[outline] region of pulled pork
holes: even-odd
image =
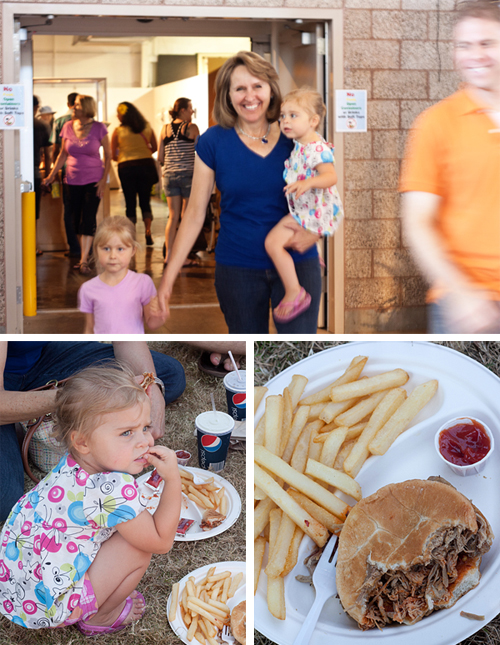
[[[380,628],[393,622],[414,621],[420,619],[432,612],[434,603],[446,602],[449,586],[458,578],[458,567],[460,560],[466,561],[487,552],[489,548],[487,530],[483,517],[476,512],[478,527],[477,534],[459,527],[445,529],[436,533],[432,541],[429,562],[415,565],[409,569],[382,572],[374,565],[368,564],[367,575],[360,594],[366,601],[367,608],[363,624],[359,627],[364,630],[376,627]]]

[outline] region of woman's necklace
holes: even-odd
[[[264,136],[260,137],[260,136],[256,137],[252,135],[248,134],[242,130],[238,124],[236,124],[236,126],[239,132],[245,136],[253,140],[260,141],[265,144],[269,144],[268,136],[270,131],[271,125],[269,121],[267,131]]]
[[[80,120],[80,125],[75,128],[75,132],[77,137],[78,145],[80,147],[86,146],[88,142],[88,134],[90,131],[86,129],[93,124],[94,120],[95,119],[91,119],[87,122],[83,124]],[[83,135],[85,136],[78,136]],[[75,124],[76,126],[76,121]]]

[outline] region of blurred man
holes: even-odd
[[[51,165],[50,156],[50,151],[49,130],[45,122],[37,117],[39,106],[39,98],[33,95],[33,115],[34,119],[33,128],[34,158],[34,181],[36,212],[36,219],[38,220],[40,214],[40,210],[42,191],[42,173],[40,167],[43,160],[45,176],[49,174]],[[36,249],[37,256],[43,254],[42,250]]]
[[[410,136],[400,184],[403,220],[409,245],[420,268],[430,284],[428,296],[429,309],[428,332],[433,333],[500,333],[500,7],[486,0],[464,2],[458,10],[454,33],[454,53],[455,65],[464,82],[459,91],[428,109],[417,118]]]
[[[75,232],[73,219],[70,215],[69,206],[68,208],[69,192],[66,183],[64,182],[65,170],[64,166],[62,170],[63,188],[64,220],[67,242],[69,246],[69,250],[65,255],[69,257],[81,258],[80,245],[77,236]],[[72,119],[72,110],[78,93],[74,92],[67,95],[67,103],[68,111],[62,116],[55,120],[50,142],[53,143],[53,148],[52,161],[54,164],[60,152],[62,140],[60,135],[62,129],[65,124]]]

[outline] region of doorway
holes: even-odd
[[[341,134],[333,135],[334,90],[343,86],[342,41],[342,10],[324,9],[260,8],[260,18],[255,18],[255,10],[249,7],[142,7],[142,16],[136,16],[137,7],[111,6],[99,6],[100,16],[92,15],[92,6],[78,6],[78,16],[74,15],[75,5],[24,5],[4,3],[3,7],[3,43],[4,82],[20,82],[21,74],[15,43],[29,36],[36,24],[36,34],[63,34],[77,36],[91,33],[97,37],[113,37],[118,33],[121,38],[144,36],[191,36],[221,38],[228,35],[250,37],[254,51],[267,57],[276,67],[280,75],[283,92],[303,84],[312,85],[323,93],[328,110],[325,134],[329,140],[335,139],[339,191],[343,193],[343,139]],[[5,235],[9,242],[6,249],[7,319],[7,333],[23,333],[20,259],[21,255],[21,233],[19,229],[21,182],[26,180],[11,160],[22,160],[20,133],[5,132],[4,158],[5,184],[10,189],[5,191]],[[325,280],[324,325],[329,332],[340,334],[343,330],[343,275],[344,253],[343,231],[341,229],[328,248],[327,264],[328,270]]]

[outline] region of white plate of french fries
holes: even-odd
[[[218,474],[201,469],[188,467],[179,467],[182,485],[182,498],[181,517],[187,519],[194,520],[194,523],[184,535],[176,535],[175,540],[180,542],[201,540],[216,536],[230,528],[237,520],[241,512],[241,498],[232,484]],[[154,513],[158,505],[163,488],[164,482],[162,481],[156,492],[144,485],[152,473],[148,472],[137,479],[142,501],[150,513]],[[203,515],[207,509],[215,509],[227,518],[218,526],[206,531],[201,529],[200,524]]]
[[[167,614],[170,625],[177,636],[188,645],[200,643],[200,645],[221,645],[217,639],[224,625],[229,623],[231,610],[238,604],[246,598],[246,562],[233,561],[207,565],[202,567],[185,576],[182,580],[174,584],[167,605]]]
[[[256,392],[255,439],[256,480],[255,543],[255,628],[278,645],[291,645],[315,598],[314,589],[295,578],[310,574],[302,561],[334,531],[341,531],[342,515],[361,497],[366,497],[388,483],[440,474],[477,505],[488,519],[496,536],[500,535],[500,506],[497,499],[500,488],[500,451],[495,452],[483,473],[467,477],[456,476],[439,458],[434,449],[434,434],[447,419],[463,415],[477,416],[490,425],[500,441],[498,406],[500,380],[490,371],[465,355],[433,343],[376,341],[348,343],[317,353],[285,370]],[[498,537],[489,553],[482,557],[480,584],[449,609],[436,612],[414,625],[362,631],[346,613],[336,597],[326,602],[310,644],[365,645],[369,640],[390,641],[392,645],[455,645],[480,629],[500,612],[500,541]],[[336,384],[337,393],[332,398],[332,384],[352,369],[359,370],[360,357],[368,357],[355,379]],[[390,390],[371,390],[380,375]],[[460,616],[461,610],[482,617],[479,621]],[[342,409],[353,393],[361,396]]]

